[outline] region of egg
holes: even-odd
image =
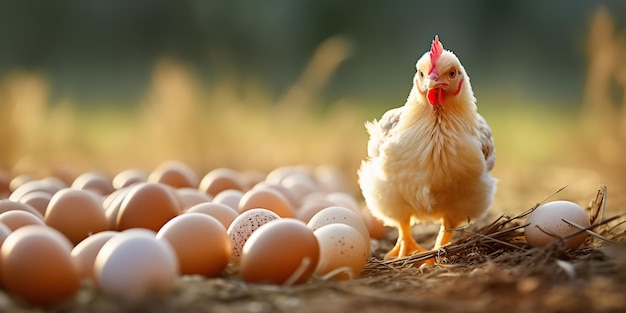
[[[295,217],[295,212],[288,200],[279,192],[269,187],[256,187],[244,193],[244,194],[240,200],[239,205],[239,213],[256,208],[263,208],[272,211],[283,218],[290,217]]]
[[[115,190],[112,185],[112,181],[107,177],[103,174],[95,172],[88,172],[82,174],[75,178],[70,187],[76,189],[87,190],[93,192],[100,195],[107,195],[111,193]]]
[[[165,184],[175,188],[183,188],[187,187],[196,188],[198,187],[199,179],[196,173],[185,163],[178,161],[170,160],[172,161],[167,161],[161,164],[149,175],[148,180],[150,182]]]
[[[562,237],[565,237],[580,231],[580,229],[565,222],[563,219],[567,220],[583,227],[590,227],[590,222],[589,217],[581,207],[573,202],[560,200],[546,203],[536,208],[528,217],[524,233],[528,243],[532,247],[541,247],[546,246],[556,241],[560,240],[559,238],[548,234],[546,232]],[[583,243],[588,236],[586,232],[582,232],[579,234],[566,240],[565,247],[568,249],[575,249]]]
[[[14,190],[9,197],[9,200],[15,201],[19,201],[19,199],[25,195],[30,192],[37,191],[44,191],[53,194],[59,190],[68,186],[62,181],[58,179],[54,178],[46,178],[39,180],[34,180],[26,182],[21,185]]]
[[[10,230],[14,231],[22,227],[30,225],[34,225],[45,226],[44,220],[39,217],[33,214],[26,211],[18,210],[13,210],[0,213],[0,222],[6,225]]]
[[[367,228],[371,238],[378,239],[384,239],[387,233],[387,229],[383,222],[377,218],[372,215],[367,208],[359,212]]]
[[[244,193],[240,190],[228,189],[220,192],[215,196],[212,202],[226,205],[238,212],[239,208],[239,203]]]
[[[268,222],[251,235],[243,247],[240,266],[240,275],[246,282],[257,283],[282,284],[288,285],[304,283],[310,278],[318,263],[320,250],[316,237],[310,229],[301,221],[294,219],[282,219]]]
[[[6,212],[9,211],[15,211],[15,210],[28,212],[34,215],[40,219],[43,220],[43,215],[37,210],[30,205],[28,204],[17,201],[7,200],[9,199],[2,199],[4,200],[0,200],[0,213]]]
[[[369,255],[369,248],[370,238],[369,231],[361,216],[353,211],[344,207],[338,206],[332,206],[324,209],[315,214],[308,222],[307,226],[314,231],[328,224],[340,223],[348,225],[357,230],[362,236],[368,247],[367,252]]]
[[[318,186],[312,178],[308,174],[302,173],[295,173],[286,177],[282,180],[280,184],[286,188],[294,196],[297,201],[301,201],[306,196],[311,193],[319,190]]]
[[[179,214],[180,206],[177,198],[173,191],[165,185],[157,183],[146,182],[130,186],[130,189],[121,204],[117,215],[116,226],[117,230],[122,230],[139,227],[158,231],[165,223]]]
[[[109,229],[109,224],[106,218],[104,210],[98,198],[92,193],[88,191],[77,189],[67,188],[59,191],[53,195],[46,210],[44,219],[46,224],[58,230],[62,233],[75,245],[91,234]]]
[[[319,262],[315,270],[315,275],[323,277],[328,276],[337,279],[354,279],[361,273],[366,263],[369,256],[369,242],[366,243],[361,233],[351,226],[346,224],[338,223],[328,224],[315,230],[314,234],[318,241],[320,248],[320,253]]]
[[[136,300],[150,293],[157,293],[162,294],[170,292],[174,288],[178,273],[178,262],[173,248],[166,242],[155,238],[156,233],[146,229],[130,229],[115,235],[104,244],[96,256],[94,263],[94,275],[98,288],[108,294],[131,300]]]
[[[175,191],[182,203],[183,208],[181,209],[185,210],[197,204],[213,201],[212,197],[195,189],[195,188],[186,187],[184,188],[180,188]]]
[[[280,216],[273,212],[265,209],[258,208],[245,211],[237,216],[230,225],[227,231],[233,245],[231,263],[237,265],[239,264],[241,254],[245,243],[252,234],[261,226],[271,221],[280,219]]]
[[[9,189],[10,191],[14,191],[20,186],[27,182],[36,180],[36,179],[33,175],[27,174],[20,174],[11,179],[9,183]]]
[[[244,190],[243,184],[239,177],[238,173],[234,170],[227,168],[216,168],[209,172],[204,176],[200,182],[199,186],[199,190],[209,195],[214,197],[222,191],[230,189],[239,190]]]
[[[225,227],[216,219],[208,215],[200,213],[187,213],[176,217],[166,223],[159,231],[155,237],[159,240],[166,240],[172,247],[178,258],[179,272],[184,275],[191,275],[198,274],[207,277],[215,277],[221,274],[225,269],[229,263],[232,252],[232,244]]]
[[[116,189],[120,189],[137,183],[146,182],[148,178],[148,176],[144,171],[136,169],[130,169],[117,173],[119,174],[115,175],[112,181],[112,186]]]
[[[62,234],[51,228],[40,225],[32,225],[23,227],[14,231],[8,236],[0,249],[1,270],[4,287],[9,293],[34,305],[49,308],[71,298],[77,293],[80,286],[80,280],[70,254],[72,245]]]
[[[49,203],[51,198],[52,198],[52,194],[44,191],[34,191],[28,193],[19,199],[19,202],[29,205],[35,209],[43,216]]]
[[[82,279],[94,280],[93,267],[96,256],[104,244],[111,238],[119,232],[113,231],[102,231],[89,236],[76,245],[71,251],[72,258],[77,267],[79,275]]]
[[[233,220],[239,215],[234,209],[223,204],[211,202],[205,202],[193,206],[186,210],[185,213],[201,213],[209,215],[213,217],[219,221],[223,225],[225,229],[228,229]]]
[[[118,189],[109,195],[104,198],[102,203],[105,211],[105,215],[109,224],[109,229],[117,229],[117,219],[120,207],[132,187],[122,187],[124,188]]]
[[[312,217],[320,211],[326,208],[330,207],[335,206],[334,203],[324,199],[317,199],[311,198],[311,199],[304,201],[301,205],[296,211],[296,217],[306,223],[308,223]]]
[[[325,199],[332,202],[337,206],[341,206],[350,209],[355,212],[360,212],[360,206],[353,196],[347,193],[343,192],[331,192],[325,196]]]

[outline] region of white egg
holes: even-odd
[[[568,201],[553,201],[544,204],[536,208],[529,216],[527,220],[528,226],[525,227],[525,236],[530,247],[541,247],[546,246],[565,237],[580,231],[580,229],[567,223],[563,220],[569,221],[583,227],[590,227],[590,221],[588,216],[582,208],[578,204]],[[567,249],[574,249],[581,245],[587,237],[586,231],[568,239],[565,244]]]
[[[173,289],[178,274],[178,263],[176,255],[173,249],[167,242],[158,240],[154,237],[155,233],[146,229],[139,230],[131,229],[115,235],[104,244],[97,255],[94,264],[94,274],[98,287],[106,293],[129,299],[136,299],[149,293],[155,292],[160,293],[167,293]]]
[[[315,276],[330,276],[337,279],[354,279],[360,274],[364,267],[369,256],[369,242],[366,243],[359,231],[348,225],[339,223],[325,225],[315,230],[314,234],[318,241],[320,248],[320,252],[318,265],[315,271]]]

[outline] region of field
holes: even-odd
[[[626,163],[622,160],[626,149],[626,64],[621,60],[591,53],[586,98],[576,105],[534,103],[528,99],[507,97],[508,106],[497,106],[506,95],[490,94],[479,100],[479,108],[493,129],[498,157],[494,174],[499,180],[497,197],[488,217],[457,233],[453,244],[437,255],[435,266],[414,266],[420,255],[389,263],[381,260],[397,236],[391,229],[384,240],[372,240],[373,255],[360,277],[350,281],[313,279],[302,286],[247,285],[237,277],[236,268],[230,268],[219,278],[182,277],[173,293],[130,303],[102,294],[86,284],[75,298],[57,308],[59,312],[100,312],[123,311],[162,312],[378,312],[384,310],[390,312],[622,312],[626,310],[626,242],[624,225],[626,208]],[[400,104],[358,103],[348,98],[320,109],[317,93],[345,57],[348,49],[341,38],[332,38],[321,45],[300,78],[284,96],[268,95],[260,84],[229,82],[204,87],[189,68],[174,59],[163,59],[155,65],[151,85],[140,103],[86,109],[67,100],[50,104],[48,83],[36,73],[16,72],[0,80],[0,173],[10,178],[24,173],[36,177],[56,176],[69,182],[79,174],[93,170],[111,176],[130,167],[150,171],[166,160],[182,160],[201,175],[218,166],[264,174],[283,165],[331,165],[343,171],[347,190],[360,200],[355,173],[365,155],[367,138],[363,123]],[[530,249],[523,240],[524,213],[545,200],[568,199],[588,208],[589,215],[600,214],[591,230],[600,237],[591,237],[575,251],[563,251],[559,244],[541,249]],[[591,39],[602,42],[615,56],[626,53],[626,46],[614,44],[619,39],[604,36],[606,17],[599,17],[592,26]],[[427,246],[433,242],[439,225],[427,224],[414,227],[415,238]],[[35,310],[0,292],[0,310],[22,312]]]

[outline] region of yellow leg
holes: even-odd
[[[449,230],[456,225],[451,224],[453,223],[448,219],[443,217],[443,220],[440,231],[436,240],[433,250],[437,250],[451,242],[452,235],[454,234],[454,230]]]
[[[406,223],[401,223],[398,228],[399,233],[397,243],[391,251],[386,254],[385,259],[390,259],[402,257],[411,255],[420,252],[428,251],[418,245],[412,236],[410,222]]]

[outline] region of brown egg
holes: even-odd
[[[267,187],[256,187],[244,193],[239,203],[239,213],[256,208],[263,208],[274,212],[283,218],[295,217],[294,211],[288,200],[280,193],[274,189]]]
[[[148,177],[146,173],[140,170],[134,169],[129,169],[131,170],[126,170],[119,173],[113,178],[112,182],[112,186],[116,189],[120,189],[137,183],[146,182]]]
[[[38,211],[42,216],[44,215],[50,200],[53,196],[49,193],[44,191],[34,191],[28,193],[19,199],[19,202],[26,204],[32,207]]]
[[[10,186],[10,182],[11,180],[9,175],[5,172],[1,170],[0,171],[0,199],[2,199],[8,197],[11,192]]]
[[[25,226],[32,225],[36,225],[45,226],[44,220],[33,214],[26,211],[17,210],[13,210],[0,213],[0,221],[13,231]]]
[[[231,169],[227,168],[218,168],[211,171],[204,176],[200,182],[199,190],[209,195],[214,197],[222,191],[230,189],[238,190],[242,190],[244,189],[241,181],[237,172]]]
[[[94,280],[94,274],[93,267],[97,254],[105,243],[111,238],[119,232],[113,231],[102,231],[89,236],[79,243],[72,249],[71,254],[72,258],[78,269],[78,273],[81,279],[87,279]]]
[[[100,195],[107,195],[111,193],[115,190],[112,185],[112,181],[104,175],[100,173],[92,172],[88,172],[78,176],[71,185],[71,188],[77,189],[86,190],[93,192]]]
[[[46,179],[29,181],[17,187],[9,197],[9,200],[15,201],[19,201],[19,199],[25,195],[30,192],[37,191],[44,191],[53,194],[59,190],[67,187],[63,182],[57,179],[51,178]]]
[[[324,209],[329,207],[334,206],[334,203],[324,199],[312,199],[302,203],[300,208],[296,212],[296,217],[303,222],[308,223],[311,218],[320,211]]]
[[[204,193],[199,191],[198,189],[189,187],[181,188],[175,190],[178,197],[182,203],[182,209],[185,210],[197,204],[204,203],[212,201],[212,197]]]
[[[310,277],[318,264],[320,248],[316,238],[312,231],[301,221],[294,219],[274,220],[264,225],[251,235],[244,246],[240,264],[241,276],[246,282],[292,285],[306,282]]]
[[[232,189],[228,189],[220,192],[215,196],[212,202],[227,205],[238,213],[239,207],[239,202],[243,196],[243,192],[239,190]]]
[[[106,218],[104,210],[97,196],[88,191],[70,188],[66,188],[59,191],[52,197],[46,210],[45,219],[45,224],[58,230],[66,236],[74,245],[77,244],[91,234],[109,229],[109,224]]]
[[[9,227],[4,224],[5,223],[0,222],[0,247],[1,247],[3,243],[8,236],[12,231]]]
[[[197,188],[199,179],[196,173],[187,165],[179,161],[168,161],[159,165],[148,177],[148,182],[161,183],[168,185],[175,188],[181,188],[188,187]]]
[[[103,206],[105,211],[105,215],[109,224],[109,229],[117,229],[117,216],[122,203],[132,187],[122,187],[124,188],[118,189],[106,197],[103,201]]]
[[[22,174],[17,176],[10,180],[9,185],[10,192],[11,191],[15,191],[18,187],[27,182],[31,181],[36,180],[34,176],[29,174]]]
[[[178,216],[167,222],[159,231],[156,236],[157,239],[169,242],[174,250],[178,258],[179,272],[184,275],[191,275],[198,274],[207,277],[215,277],[221,274],[226,268],[229,262],[232,252],[232,244],[230,238],[227,234],[226,229],[218,220],[208,215],[200,213],[187,213]]]
[[[178,215],[180,211],[180,207],[176,196],[172,190],[163,184],[146,182],[130,186],[130,190],[122,202],[117,215],[117,230],[123,230],[133,228],[146,228],[156,232],[168,221]]]
[[[378,239],[383,239],[386,237],[387,229],[383,222],[375,217],[371,215],[371,213],[366,209],[360,211],[360,214],[363,220],[366,225],[369,232],[371,238]]]
[[[227,233],[231,239],[233,246],[233,250],[231,259],[231,263],[236,265],[239,264],[241,254],[244,244],[253,233],[261,226],[273,220],[281,219],[275,212],[264,209],[258,209],[252,209],[244,212],[237,216],[230,225],[227,231]]]
[[[298,207],[300,204],[300,200],[296,198],[296,196],[288,189],[281,184],[277,184],[269,183],[264,181],[257,184],[250,190],[259,189],[271,189],[276,191],[286,199],[291,207],[294,208]]]
[[[0,200],[0,213],[17,210],[22,211],[24,211],[32,214],[43,220],[43,215],[37,210],[31,206],[27,204],[6,199],[2,200]]]
[[[77,271],[72,261],[70,253],[72,245],[64,236],[54,229],[40,225],[32,225],[23,227],[12,232],[6,239],[0,250],[0,258],[2,266],[2,278],[5,288],[9,293],[34,305],[49,308],[73,297],[78,291],[80,283]]]
[[[215,218],[227,229],[235,218],[238,216],[238,213],[233,209],[223,204],[211,202],[205,202],[193,206],[186,210],[185,213],[201,213],[209,215]]]

